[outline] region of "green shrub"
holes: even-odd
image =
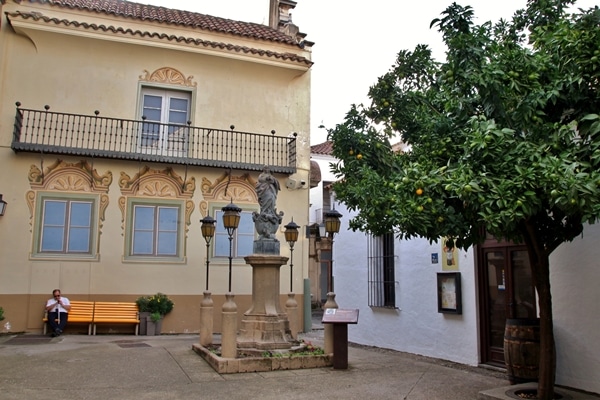
[[[160,292],[152,296],[145,296],[139,297],[136,301],[140,312],[149,312],[153,314],[158,313],[159,315],[163,316],[171,312],[174,306],[173,301],[169,299],[167,295]]]

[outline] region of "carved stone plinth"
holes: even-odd
[[[287,263],[288,258],[277,255],[259,254],[254,254],[244,258],[253,269],[252,278],[252,307],[243,315],[237,340],[238,348],[253,348],[263,350],[269,350],[288,349],[292,347],[292,340],[289,328],[289,323],[286,313],[281,310],[280,301],[280,267]]]

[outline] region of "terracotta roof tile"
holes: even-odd
[[[333,145],[332,141],[327,141],[320,144],[318,144],[311,146],[311,153],[315,154],[330,155],[333,153]]]
[[[302,47],[290,37],[283,33],[263,25],[230,20],[196,13],[140,4],[121,0],[28,0],[32,2],[48,3],[54,6],[88,10],[96,12],[141,20],[175,24],[193,28],[215,31],[236,35],[291,44]],[[163,39],[180,42],[191,43],[200,46],[224,49],[232,51],[263,56],[296,62],[309,66],[313,64],[311,60],[292,52],[286,53],[275,52],[258,48],[235,45],[229,43],[209,41],[187,36],[177,36],[156,32],[133,30],[127,28],[93,24],[65,19],[48,17],[36,12],[28,13],[16,12],[9,15],[13,17],[19,17],[26,19],[42,20],[48,23],[61,24],[67,26],[82,27],[88,29]]]
[[[301,46],[295,39],[277,30],[265,25],[231,20],[193,12],[173,9],[121,0],[28,0],[32,2],[46,3],[52,6],[84,10],[140,20],[160,22],[179,25],[235,35]]]

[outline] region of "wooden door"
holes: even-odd
[[[504,366],[504,334],[506,319],[511,318],[535,318],[537,314],[535,291],[531,276],[531,272],[527,250],[524,245],[516,245],[491,239],[478,248],[479,289],[480,311],[481,362],[485,364]]]

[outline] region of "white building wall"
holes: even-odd
[[[335,208],[343,214],[341,231],[335,238],[333,254],[336,301],[339,307],[359,309],[359,323],[349,326],[349,338],[351,342],[418,354],[470,365],[478,365],[479,359],[477,290],[474,251],[459,251],[459,270],[461,274],[463,315],[442,314],[437,312],[437,284],[436,273],[442,271],[441,264],[431,264],[431,253],[441,254],[441,245],[422,239],[396,241],[396,309],[372,308],[368,306],[367,245],[368,238],[363,232],[353,232],[347,228],[352,215],[343,204],[335,202]],[[594,249],[600,239],[600,225],[587,226],[582,237],[560,246],[551,257],[551,280],[553,300],[554,329],[557,355],[556,384],[600,394],[600,319],[598,315],[600,295],[597,285],[600,281],[600,266]]]
[[[555,338],[557,359],[556,384],[562,385],[600,394],[600,291],[598,287],[600,283],[600,265],[596,247],[600,241],[600,224],[585,227],[583,235],[572,242],[561,245],[551,256],[551,281]]]
[[[474,261],[472,251],[459,253],[459,269],[462,287],[462,315],[437,313],[437,272],[442,272],[441,261],[441,245],[437,243],[431,244],[425,239],[395,242],[396,265],[395,274],[396,282],[396,309],[368,307],[367,242],[368,238],[364,233],[347,230],[351,214],[343,204],[336,203],[334,208],[343,214],[341,232],[334,238],[333,267],[336,301],[340,308],[359,309],[359,324],[349,326],[349,340],[353,342],[449,360],[455,362],[471,365],[478,365],[478,331]],[[432,264],[431,253],[438,253],[440,263]]]
[[[326,181],[331,182],[335,181],[335,176],[330,170],[329,164],[337,160],[331,156],[315,154],[311,154],[311,159],[317,162],[320,168],[321,174],[321,182],[314,188],[310,189],[310,200],[309,223],[311,224],[317,222],[317,211],[323,209],[323,182]]]
[[[368,306],[367,236],[361,232],[353,232],[347,228],[352,215],[343,204],[336,202],[334,207],[343,215],[340,233],[335,236],[333,252],[333,270],[336,298],[339,307],[359,309],[359,323],[349,326],[349,340],[358,343],[439,358],[470,365],[477,365],[479,361],[479,328],[474,251],[461,251],[459,257],[459,271],[461,275],[463,315],[442,314],[437,312],[437,272],[441,272],[441,264],[431,264],[431,253],[438,253],[441,261],[441,244],[431,244],[423,239],[396,242],[396,309],[372,308]],[[598,312],[600,308],[600,263],[594,247],[600,242],[600,224],[586,227],[583,235],[572,242],[561,245],[550,257],[554,324],[557,358],[556,384],[600,394],[600,318]],[[312,154],[312,159],[319,163],[323,180],[335,181],[328,164],[336,160],[331,157]],[[310,191],[311,210],[309,218],[314,223],[315,210],[322,208],[322,184]]]

